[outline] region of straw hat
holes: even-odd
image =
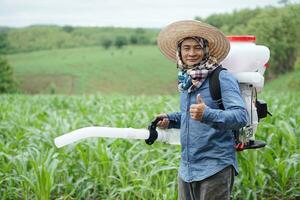
[[[196,36],[201,37],[207,40],[208,42],[210,55],[215,57],[219,63],[226,57],[229,52],[230,48],[230,44],[228,40],[223,33],[216,28],[208,24],[199,21],[193,20],[181,20],[183,21],[178,21],[170,24],[164,28],[160,32],[157,40],[159,48],[164,55],[169,59],[176,63],[176,50],[178,42],[183,39],[187,37]]]

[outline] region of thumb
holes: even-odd
[[[203,103],[203,101],[200,94],[198,94],[196,98],[196,103],[198,104]]]

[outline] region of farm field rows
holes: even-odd
[[[179,103],[177,96],[131,96],[113,95],[103,96],[99,95],[73,96],[51,95],[0,95],[0,199],[168,199],[177,199],[177,170],[180,157],[180,146],[175,146],[157,143],[151,146],[146,145],[143,141],[112,139],[90,139],[59,149],[54,146],[53,139],[62,134],[78,128],[92,125],[118,127],[124,127],[145,128],[155,115],[162,112],[176,111]],[[257,138],[267,142],[267,147],[259,150],[250,150],[238,153],[238,159],[241,173],[236,177],[234,191],[234,199],[294,199],[299,198],[300,192],[300,131],[299,127],[300,121],[299,92],[286,92],[284,96],[267,90],[262,97],[269,103],[269,109],[274,116],[263,120],[257,134]]]

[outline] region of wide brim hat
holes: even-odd
[[[176,63],[177,61],[176,57],[176,53],[178,42],[185,38],[195,36],[204,38],[208,41],[209,51],[210,55],[215,57],[219,63],[226,57],[229,52],[230,48],[230,42],[222,32],[215,27],[200,21],[192,20],[181,20],[183,21],[178,21],[170,24],[161,30],[158,36],[157,42],[160,50],[167,58]]]

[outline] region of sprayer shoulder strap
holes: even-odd
[[[221,90],[220,85],[219,75],[222,70],[227,70],[219,65],[210,75],[209,80],[209,88],[212,99],[216,101],[220,109],[225,110],[222,100]]]
[[[209,81],[209,88],[212,99],[216,101],[220,110],[225,110],[222,100],[221,90],[220,85],[219,74],[222,70],[226,70],[226,69],[219,66],[210,74]],[[240,142],[239,137],[239,130],[233,130],[234,135],[236,144],[236,147],[235,147],[237,151],[241,151],[244,150],[244,144]]]

